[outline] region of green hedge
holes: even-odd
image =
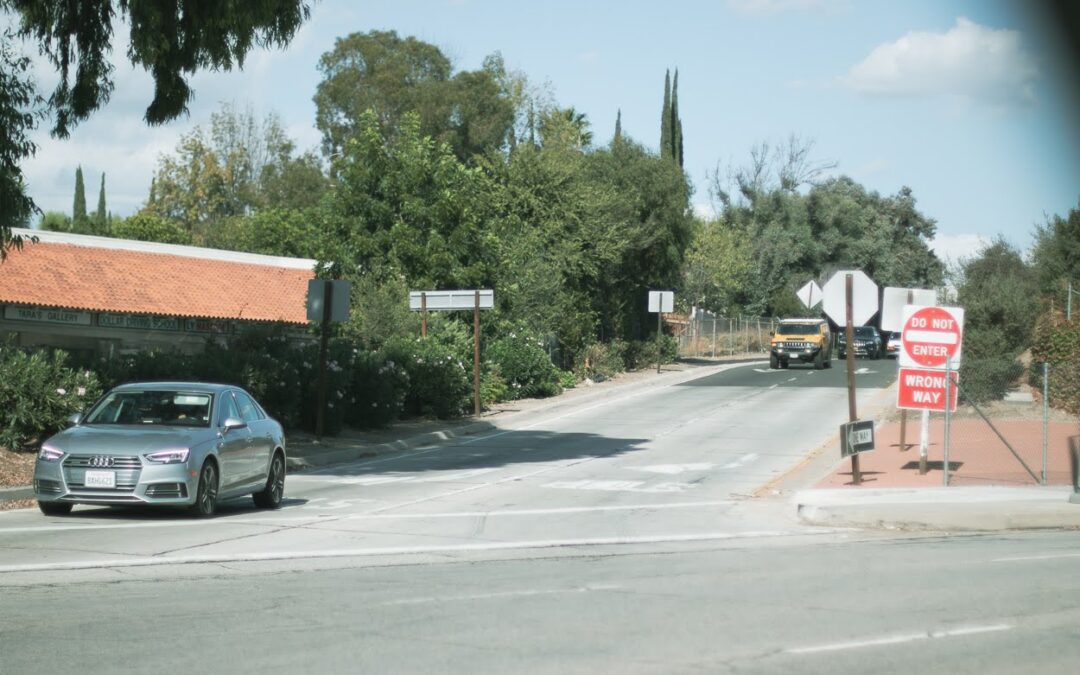
[[[15,450],[34,446],[64,427],[69,416],[82,410],[103,394],[101,385],[94,372],[67,367],[67,353],[60,351],[50,353],[43,351],[29,352],[19,349],[8,342],[0,345],[0,446]]]
[[[1061,312],[1049,312],[1040,317],[1033,332],[1032,365],[1029,374],[1029,382],[1038,392],[1042,390],[1042,363],[1050,363],[1050,372],[1048,391],[1051,406],[1074,414],[1080,414],[1080,322],[1067,322]]]

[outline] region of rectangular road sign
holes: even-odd
[[[670,313],[674,311],[673,295],[673,291],[649,291],[648,310],[651,313]]]
[[[897,392],[897,408],[905,409],[927,410],[945,412],[945,371],[939,370],[908,368],[900,367],[899,372],[899,382]],[[956,412],[957,406],[959,372],[950,371],[951,383],[949,394],[949,404],[950,412]]]
[[[327,286],[331,286],[330,322],[345,322],[348,318],[350,302],[351,281],[342,280],[310,279],[308,285],[307,308],[307,317],[309,321],[323,321]]]
[[[874,450],[874,424],[872,420],[859,420],[843,424],[840,426],[841,456],[845,458],[854,454]]]
[[[903,312],[905,305],[931,306],[936,304],[936,291],[929,289],[924,289],[885,287],[883,297],[880,327],[882,331],[899,332],[903,330],[904,317]]]
[[[409,291],[410,311],[422,311],[422,293],[426,304],[426,311],[443,311],[466,310],[474,309],[476,301],[476,290],[446,290],[434,291]],[[479,290],[479,308],[483,310],[493,309],[493,290]]]

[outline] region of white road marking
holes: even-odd
[[[575,481],[560,481],[546,484],[542,486],[546,488],[581,490],[608,491],[633,491],[640,486],[645,485],[645,481],[625,481],[603,480],[577,480]]]
[[[644,472],[671,475],[677,475],[685,472],[698,471],[706,471],[713,468],[715,464],[707,463],[692,463],[690,464],[676,464],[654,465],[635,467],[630,467],[632,470]]]
[[[365,486],[400,483],[425,483],[456,482],[500,470],[496,468],[483,468],[453,473],[440,472],[433,475],[418,474],[410,475],[378,475],[356,476],[335,476],[302,474],[289,477],[289,481],[351,486],[357,485]]]
[[[1061,553],[1059,554],[1047,554],[1027,556],[1011,557],[993,559],[991,562],[1014,562],[1037,561],[1063,559],[1080,557],[1080,553]]]
[[[961,627],[943,631],[930,631],[873,638],[856,641],[835,643],[806,647],[788,649],[784,652],[791,654],[809,654],[857,649],[869,647],[900,644],[923,640],[956,637],[1009,630],[1014,627],[1009,624],[996,624],[992,625]]]
[[[342,549],[321,549],[306,551],[287,551],[243,554],[231,553],[175,556],[139,557],[68,562],[13,565],[0,565],[0,573],[57,571],[173,565],[279,561],[287,560],[372,557],[378,556],[489,552],[531,549],[567,548],[594,546],[619,546],[643,544],[688,543],[741,539],[824,534],[829,534],[839,530],[822,528],[779,531],[722,532],[633,537],[620,537],[476,543],[452,545],[385,547]]]
[[[393,520],[512,517],[581,514],[596,512],[665,510],[730,506],[736,504],[736,500],[715,500],[710,501],[676,502],[656,504],[633,504],[583,507],[559,507],[540,509],[514,509],[490,511],[473,511],[403,514],[351,514],[335,518],[335,522],[351,520]],[[310,516],[284,517],[269,515],[264,518],[245,518],[223,517],[207,521],[195,520],[168,521],[149,523],[96,523],[16,527],[0,529],[0,535],[87,530],[130,529],[141,529],[159,527],[198,527],[202,528],[231,525],[253,525],[271,528],[289,524],[309,523],[314,524],[321,522],[318,518]]]
[[[733,469],[741,467],[753,461],[758,458],[758,454],[754,453],[749,453],[721,467],[723,469]]]
[[[797,380],[797,377],[792,377],[788,379],[787,382],[793,382]]]
[[[610,590],[618,590],[623,587],[616,585],[591,585],[583,587],[560,589],[542,589],[509,591],[466,595],[444,596],[436,596],[415,598],[384,602],[379,606],[402,606],[424,604],[452,602],[538,596],[560,594],[574,594]]]

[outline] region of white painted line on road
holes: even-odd
[[[677,502],[653,504],[636,504],[578,507],[558,507],[538,509],[521,509],[403,514],[370,513],[337,515],[332,522],[355,520],[409,520],[538,516],[580,514],[625,511],[645,511],[702,508],[735,505],[737,500],[714,500],[710,501]],[[321,524],[327,521],[317,516],[282,517],[268,514],[265,518],[244,518],[222,517],[212,520],[193,520],[129,523],[97,523],[0,528],[0,536],[7,535],[71,531],[142,529],[161,527],[198,527],[203,529],[219,526],[253,525],[273,529],[284,525],[307,524]],[[302,509],[306,506],[292,507]]]
[[[758,453],[749,453],[721,467],[723,469],[732,469],[739,468],[753,461],[758,458]]]
[[[1059,554],[1047,554],[1027,556],[1011,557],[993,559],[991,562],[1015,562],[1038,561],[1064,559],[1080,557],[1080,553],[1061,553]]]
[[[528,597],[562,594],[575,594],[599,591],[616,590],[621,590],[622,586],[614,585],[590,585],[590,586],[562,589],[543,589],[497,592],[479,594],[448,596],[436,596],[415,598],[391,601],[379,603],[379,606],[404,606],[424,604],[482,600]]]
[[[793,382],[797,380],[797,377],[792,377],[787,380],[787,382]]]
[[[447,545],[328,549],[241,554],[234,553],[176,556],[144,557],[14,565],[0,565],[0,574],[34,572],[198,564],[208,564],[339,558],[357,558],[381,556],[489,552],[518,550],[677,543],[690,543],[759,538],[828,534],[839,530],[822,528],[785,531],[764,531],[724,532],[631,537],[620,537],[476,543],[456,545]]]
[[[961,627],[943,631],[930,631],[881,637],[855,641],[826,644],[799,648],[785,649],[786,653],[800,655],[840,651],[870,647],[901,644],[923,640],[957,637],[1010,630],[1014,627],[1009,624],[994,624],[990,625]]]
[[[715,464],[707,463],[691,463],[689,464],[677,464],[653,465],[634,467],[627,467],[632,470],[644,472],[671,475],[677,475],[685,472],[700,471],[706,471],[713,468]]]

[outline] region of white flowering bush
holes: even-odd
[[[83,411],[100,397],[102,388],[96,375],[91,371],[67,367],[67,353],[59,350],[50,353],[42,351],[25,352],[8,342],[0,344],[0,446],[15,450],[33,448],[50,435],[64,427],[67,419],[74,413]]]
[[[562,390],[559,372],[550,359],[541,340],[523,330],[513,330],[507,335],[491,342],[485,352],[486,358],[497,366],[499,373],[506,384],[506,399],[535,398],[558,395]]]
[[[436,417],[443,419],[459,416],[472,408],[472,363],[465,364],[451,347],[430,338],[398,338],[388,342],[381,351],[385,358],[401,366],[408,378],[408,390],[403,402],[403,417]]]

